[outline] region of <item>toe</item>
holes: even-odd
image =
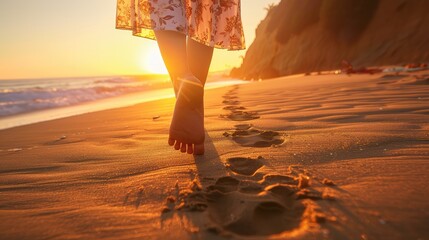
[[[197,155],[203,155],[205,150],[204,149],[204,143],[200,144],[195,144],[194,147],[194,154]]]
[[[174,146],[175,150],[179,150],[181,146],[181,143],[178,141],[177,140]]]
[[[193,148],[192,144],[188,144],[187,149],[187,153],[189,154],[193,154]]]
[[[180,151],[183,153],[184,153],[188,150],[186,148],[187,144],[185,143],[183,143],[182,142]]]
[[[171,147],[172,146],[175,144],[175,139],[170,138],[168,139],[168,143]]]

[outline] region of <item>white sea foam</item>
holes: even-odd
[[[95,78],[42,79],[30,80],[16,80],[0,81],[0,117],[8,116],[46,109],[70,106],[106,98],[113,97],[130,93],[145,91],[153,89],[161,88],[168,79],[150,79],[142,80],[141,78],[125,77],[101,78]]]

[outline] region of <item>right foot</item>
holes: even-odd
[[[180,151],[198,155],[204,154],[204,113],[203,100],[204,88],[200,81],[194,76],[177,78],[178,93],[172,121],[170,126],[169,139],[168,144],[178,150],[182,150]]]

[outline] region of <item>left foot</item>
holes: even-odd
[[[204,154],[204,115],[203,100],[204,88],[200,81],[195,76],[189,76],[185,77],[177,78],[177,86],[179,86],[178,90],[176,103],[173,118],[170,126],[169,141],[169,145],[174,147],[177,150],[181,149],[181,152],[186,152],[190,154],[198,154],[196,155]]]

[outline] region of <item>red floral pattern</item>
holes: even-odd
[[[245,48],[245,44],[241,18],[240,13],[240,0],[117,0],[116,28],[120,29],[133,30],[133,35],[151,39],[155,39],[154,30],[171,30],[183,33],[197,41],[208,46],[233,50],[240,50]]]

